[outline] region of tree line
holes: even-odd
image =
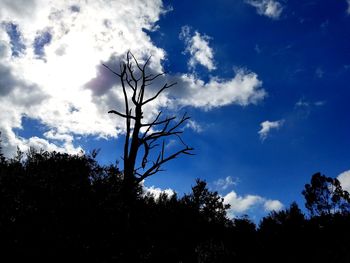
[[[136,189],[132,199],[124,195],[122,173],[116,165],[101,166],[95,159],[95,155],[72,155],[60,153],[30,150],[25,156],[21,153],[11,159],[0,157],[0,257],[15,262],[32,259],[38,262],[58,262],[76,260],[83,262],[255,262],[259,261],[278,262],[350,262],[349,244],[350,222],[348,193],[342,189],[337,180],[318,173],[312,176],[310,183],[305,185],[303,192],[309,214],[305,215],[295,202],[286,209],[278,212],[271,212],[256,225],[247,217],[229,219],[226,212],[229,208],[218,193],[209,189],[205,181],[197,179],[191,192],[182,196],[161,194],[158,198],[148,193],[139,185]]]

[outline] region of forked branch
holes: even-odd
[[[179,128],[190,118],[185,114],[176,122],[176,116],[162,118],[162,110],[158,113],[154,120],[143,123],[143,107],[147,104],[158,98],[161,93],[177,84],[175,83],[166,83],[156,90],[156,92],[145,100],[146,87],[152,86],[153,81],[165,75],[165,73],[149,74],[146,72],[151,60],[151,56],[147,58],[142,65],[131,52],[128,52],[125,61],[120,64],[120,72],[117,72],[107,65],[103,64],[103,66],[120,79],[124,98],[125,114],[116,110],[110,110],[109,112],[125,119],[126,123],[126,133],[124,145],[124,180],[130,182],[139,183],[146,178],[163,170],[160,168],[167,162],[178,157],[180,154],[192,155],[193,148],[186,145],[180,135],[184,132]],[[165,140],[171,136],[177,137],[183,147],[168,155],[165,154]],[[149,160],[151,151],[160,146],[159,154],[155,160]],[[142,155],[140,159],[136,158],[140,154],[143,147]],[[140,165],[136,164],[139,159]],[[162,143],[157,143],[162,140]]]

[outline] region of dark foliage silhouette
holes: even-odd
[[[231,206],[223,204],[223,197],[219,196],[218,192],[213,192],[209,191],[206,185],[206,182],[199,179],[196,180],[196,185],[192,187],[192,193],[183,197],[182,200],[187,206],[192,207],[194,211],[200,212],[204,217],[207,220],[211,222],[216,222],[224,224],[227,223],[226,211]]]
[[[350,262],[350,216],[347,210],[339,209],[334,213],[319,213],[307,218],[295,202],[288,208],[278,212],[272,212],[261,220],[258,228],[246,217],[228,219],[226,213],[228,207],[218,193],[209,190],[205,181],[198,179],[190,192],[182,197],[163,194],[156,198],[138,185],[132,200],[125,197],[123,189],[123,175],[116,165],[100,166],[95,159],[96,151],[89,155],[72,155],[53,152],[37,151],[31,149],[26,155],[18,151],[17,156],[11,159],[2,158],[0,165],[0,256],[1,262],[117,262],[261,262]],[[321,177],[328,183],[334,181]],[[312,187],[320,185],[313,183],[313,175]]]
[[[226,207],[216,193],[209,192],[204,181],[198,181],[194,189],[201,189],[199,205],[196,192],[179,199],[176,195],[170,196],[163,194],[157,199],[146,193],[139,186],[132,202],[124,197],[122,175],[116,165],[100,166],[92,156],[80,155],[72,155],[31,150],[26,156],[20,153],[13,159],[5,160],[0,165],[0,246],[3,255],[14,260],[32,259],[50,262],[59,262],[68,258],[88,262],[150,262],[171,262],[194,262],[203,254],[201,248],[209,244],[217,249],[220,244],[220,233],[224,233],[229,221],[225,215]]]
[[[350,253],[348,249],[350,245],[348,237],[350,233],[350,219],[349,214],[324,214],[306,219],[297,205],[293,203],[288,210],[277,212],[273,212],[262,220],[258,232],[258,238],[262,246],[258,248],[261,252],[262,257],[270,262],[350,262]]]
[[[2,139],[1,134],[2,134],[0,130],[0,161],[1,163],[5,161],[5,158],[3,153],[2,144]]]
[[[311,183],[305,185],[305,189],[302,193],[306,200],[306,207],[312,215],[319,215],[335,213],[340,212],[344,213],[349,211],[350,207],[350,197],[347,191],[343,190],[338,179],[336,178],[326,177],[325,175],[321,175],[321,173],[317,173],[312,176]]]

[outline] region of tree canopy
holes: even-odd
[[[96,152],[89,155],[81,154],[75,155],[53,152],[31,150],[27,153],[20,152],[12,159],[4,158],[0,163],[0,241],[1,259],[5,262],[22,262],[26,260],[32,260],[36,262],[60,262],[64,261],[103,262],[222,262],[349,262],[350,215],[345,207],[347,194],[338,184],[337,180],[318,174],[313,175],[305,190],[306,205],[317,211],[307,218],[296,203],[292,203],[288,209],[272,212],[261,220],[257,227],[248,217],[228,218],[226,213],[230,206],[225,205],[219,193],[210,189],[204,180],[197,179],[190,192],[182,196],[161,194],[157,198],[140,185],[136,188],[135,195],[126,197],[123,188],[123,174],[116,165],[101,166],[95,159]],[[338,198],[331,198],[337,193],[342,199],[341,204]]]
[[[340,212],[344,213],[349,211],[350,207],[350,197],[348,192],[342,189],[342,187],[338,179],[325,176],[320,173],[315,173],[311,179],[311,183],[305,185],[305,188],[302,193],[304,196],[306,201],[305,205],[311,214],[312,215],[319,215],[335,213]]]

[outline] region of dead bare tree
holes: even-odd
[[[124,103],[125,111],[110,110],[108,113],[113,113],[125,119],[126,126],[126,130],[123,159],[124,163],[124,169],[123,174],[124,178],[124,182],[127,187],[133,187],[148,177],[162,171],[162,166],[166,163],[182,154],[192,155],[192,148],[185,144],[181,137],[183,131],[179,128],[190,118],[185,114],[179,119],[175,116],[167,117],[163,117],[161,110],[152,122],[142,123],[145,105],[157,99],[162,92],[176,85],[176,83],[164,84],[150,97],[146,96],[146,89],[157,79],[166,73],[150,74],[146,72],[147,67],[150,61],[151,57],[148,58],[142,66],[130,51],[126,56],[126,61],[120,63],[120,70],[117,72],[107,65],[102,64],[112,73],[119,77],[121,84],[124,97]],[[177,138],[183,147],[168,155],[165,154],[165,140],[172,136]],[[159,152],[153,160],[150,160],[150,151],[154,151],[158,150]]]

